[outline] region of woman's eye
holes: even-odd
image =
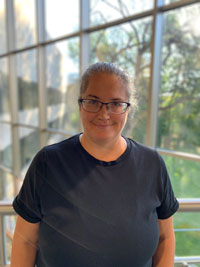
[[[113,102],[112,105],[116,107],[121,107],[122,105],[122,103],[118,102]]]
[[[96,100],[88,100],[88,104],[90,104],[94,105],[98,103]]]

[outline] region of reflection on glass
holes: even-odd
[[[200,154],[200,137],[199,133],[200,117],[200,103],[199,99],[200,93],[200,12],[200,4],[195,4],[188,7],[178,9],[165,13],[164,18],[165,23],[164,32],[162,54],[161,87],[160,93],[159,116],[158,138],[157,145],[159,147],[192,153],[196,154]]]
[[[1,39],[0,46],[0,54],[1,54],[5,53],[7,49],[6,48],[6,34],[5,17],[5,1],[3,1],[1,0],[0,3],[0,41]]]
[[[48,134],[47,145],[51,145],[52,144],[57,143],[64,140],[68,138],[69,137],[63,136],[65,135],[55,134],[50,133]]]
[[[45,0],[45,6],[46,12],[45,16],[46,20],[46,39],[52,39],[63,36],[64,35],[78,31],[79,26],[79,0],[67,1],[59,0],[55,1],[49,0]]]
[[[113,20],[117,19],[121,19],[132,15],[141,12],[148,10],[153,8],[154,2],[153,0],[145,0],[141,1],[135,0],[124,0],[120,1],[116,0],[109,1],[97,0],[91,0],[90,3],[90,22],[91,26],[102,24],[104,24]]]
[[[10,174],[6,172],[1,169],[0,170],[0,200],[7,201],[12,201],[14,197],[14,187],[13,176]]]
[[[0,123],[0,164],[8,168],[12,168],[12,141],[11,132],[11,128],[9,124]]]
[[[186,160],[174,157],[166,156],[162,155],[165,161],[173,187],[176,197],[181,198],[199,198],[200,196],[199,191],[200,193],[200,185],[199,180],[200,166],[199,162],[189,161],[191,160]]]
[[[145,143],[146,135],[147,107],[148,90],[150,74],[150,61],[151,57],[150,53],[151,39],[151,18],[141,20],[124,24],[103,30],[90,34],[90,47],[91,45],[90,63],[94,63],[98,61],[103,61],[114,62],[129,72],[133,80],[133,88],[134,86],[139,97],[139,111],[136,112],[134,117],[130,115],[129,117],[123,133],[124,135],[132,137],[140,142]]]
[[[37,126],[38,124],[38,92],[37,75],[36,56],[36,52],[35,50],[31,50],[21,53],[17,54],[17,79],[18,85],[19,107],[19,121],[24,124],[32,125]]]
[[[10,121],[10,114],[9,97],[8,78],[7,63],[7,58],[1,58],[0,61],[0,121]]]
[[[4,216],[3,218],[3,222],[5,231],[6,241],[6,264],[9,264],[11,259],[12,239],[13,241],[14,229],[15,229],[17,216],[13,215],[9,216]]]
[[[49,45],[46,49],[46,58],[47,66],[46,75],[48,103],[47,117],[48,119],[48,127],[63,130],[70,134],[73,134],[77,132],[79,128],[79,113],[77,100],[79,95],[79,53],[79,38],[74,38],[67,41],[63,41],[52,45]]]
[[[32,45],[36,42],[36,24],[35,17],[36,19],[35,5],[35,1],[33,0],[14,0],[15,16],[15,20],[16,40],[16,46],[17,48],[21,48],[26,47]]]
[[[30,163],[35,155],[39,150],[39,134],[37,130],[29,128],[21,127],[19,129],[20,146],[21,166],[21,177],[24,177],[27,170],[30,164]]]

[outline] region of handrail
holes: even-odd
[[[183,257],[184,256],[180,257],[176,256],[174,262],[177,263],[189,263],[187,262],[192,263],[200,263],[200,256],[189,256],[185,257],[187,256]]]
[[[178,198],[179,206],[178,212],[199,212],[200,210],[200,198]],[[16,214],[12,206],[12,202],[6,201],[0,201],[0,215],[12,215]]]
[[[200,211],[200,198],[189,198],[191,199],[187,198],[182,198],[178,199],[179,203],[179,207],[178,211],[181,212],[196,212]]]
[[[15,212],[12,206],[12,203],[7,201],[0,201],[0,215],[14,215],[15,213]]]

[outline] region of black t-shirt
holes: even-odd
[[[127,150],[115,161],[107,162],[98,160],[90,155],[80,144],[79,134],[59,143],[48,146],[41,150],[35,157],[26,175],[22,188],[13,203],[14,210],[26,220],[33,223],[40,222],[38,251],[36,259],[36,267],[73,267],[77,266],[86,267],[152,267],[152,257],[157,247],[159,235],[157,219],[166,219],[175,213],[178,208],[178,203],[174,195],[164,162],[157,152],[130,139],[126,138],[127,144]]]

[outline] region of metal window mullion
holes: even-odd
[[[37,49],[37,62],[38,84],[38,96],[39,118],[39,130],[40,148],[41,148],[46,145],[47,141],[47,133],[46,128],[47,130],[47,103],[46,98],[47,100],[46,84],[45,80],[46,74],[45,69],[46,71],[45,62],[45,46],[40,45]],[[42,44],[45,40],[45,1],[36,0],[36,11],[37,33],[37,42]]]
[[[6,24],[7,38],[8,54],[9,52],[8,61],[8,65],[9,87],[10,104],[11,114],[11,118],[12,140],[12,149],[13,169],[14,189],[15,195],[18,191],[18,179],[20,171],[20,155],[19,136],[17,124],[18,124],[18,101],[17,84],[16,61],[16,57],[14,54],[10,54],[10,52],[14,51],[16,42],[15,37],[15,25],[14,6],[14,2],[15,1],[11,0],[9,1],[5,1],[6,5]]]
[[[3,267],[4,267],[5,263],[5,253],[4,240],[3,225],[3,216],[0,215],[0,255],[1,259],[0,266]]]
[[[88,66],[89,64],[89,53],[90,47],[89,34],[85,32],[84,31],[89,28],[90,24],[90,0],[80,0],[79,4],[80,16],[80,54],[79,58],[80,68],[80,74],[79,72],[80,77],[81,77]],[[79,130],[82,131],[81,121],[79,124]]]
[[[8,53],[15,50],[16,46],[15,29],[15,23],[14,6],[14,1],[12,0],[8,0],[10,1],[5,1],[6,17],[6,27],[7,39],[7,43]]]
[[[157,130],[158,118],[158,103],[159,99],[160,81],[161,59],[162,42],[163,24],[163,15],[162,13],[158,13],[158,8],[162,6],[164,4],[162,0],[155,0],[153,19],[153,24],[152,45],[152,49],[151,70],[151,74],[149,94],[148,112],[147,127],[147,137],[146,144],[154,148],[156,147]]]
[[[38,77],[38,94],[39,114],[39,128],[40,134],[39,132],[40,140],[40,148],[41,148],[47,144],[47,95],[46,91],[45,74],[45,69],[46,71],[45,64],[45,47],[39,47],[37,50],[37,57]]]
[[[12,127],[11,125],[12,133],[12,148],[13,168],[14,181],[15,189],[15,194],[18,192],[19,188],[18,178],[20,175],[20,139],[19,135],[18,118],[18,99],[17,84],[16,63],[16,59],[15,55],[10,55],[9,58],[9,83],[10,97],[11,109],[11,113]]]
[[[88,67],[89,63],[89,47],[90,49],[89,34],[85,32],[84,31],[84,30],[88,29],[90,25],[90,0],[80,0],[80,74],[81,76],[87,67]]]

